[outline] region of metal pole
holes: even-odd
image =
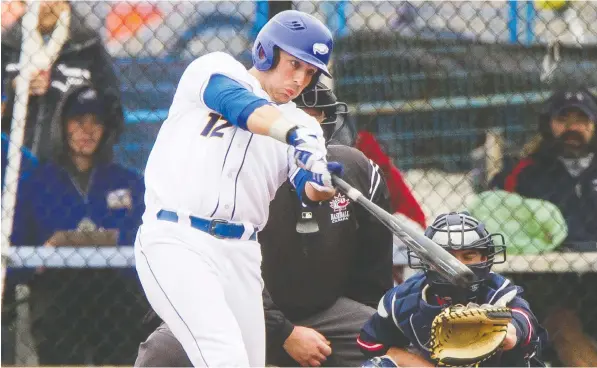
[[[2,241],[1,245],[2,251],[2,275],[0,293],[0,307],[2,302],[1,296],[4,291],[4,285],[10,242],[10,237],[13,227],[14,213],[20,174],[22,153],[21,149],[23,145],[27,116],[29,96],[29,88],[31,76],[31,58],[38,48],[32,37],[25,37],[37,29],[40,5],[40,1],[30,1],[21,21],[22,33],[21,49],[19,60],[20,73],[16,78],[15,96],[11,126],[11,131],[8,143],[7,166],[5,170],[4,186],[1,200],[2,214],[1,230]]]
[[[509,18],[508,22],[509,36],[510,43],[514,44],[518,42],[518,2],[515,0],[508,0],[509,12]]]
[[[269,6],[268,19],[270,19],[277,14],[283,11],[292,9],[292,1],[275,1],[271,0],[268,2]]]

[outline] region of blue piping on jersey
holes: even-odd
[[[235,212],[236,205],[237,185],[238,179],[243,166],[247,155],[248,149],[254,135],[255,134],[251,134],[251,136],[247,144],[241,164],[239,168],[235,179],[234,200],[234,204],[232,213],[230,219],[232,222]]]
[[[230,141],[230,143],[225,155],[222,166],[221,173],[223,172],[227,158],[229,152],[235,137],[237,130],[238,129],[235,129],[233,135],[233,136]],[[218,191],[218,200],[215,208],[212,213],[211,212],[210,218],[214,218],[213,217],[217,210],[219,206],[220,195],[220,191]]]

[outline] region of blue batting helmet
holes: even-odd
[[[252,57],[254,65],[258,70],[263,71],[269,70],[274,64],[274,50],[276,46],[291,55],[318,68],[326,76],[331,77],[327,67],[333,47],[333,40],[331,32],[321,21],[308,14],[294,10],[288,10],[279,13],[267,22],[256,37],[252,52]]]

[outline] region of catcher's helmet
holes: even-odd
[[[473,291],[477,289],[476,285],[487,278],[493,264],[502,263],[505,261],[505,247],[503,234],[490,234],[486,229],[483,223],[474,218],[467,212],[453,213],[443,214],[437,217],[433,223],[425,231],[425,236],[431,239],[446,250],[464,250],[473,249],[481,251],[482,254],[487,257],[486,261],[474,264],[466,265],[473,271],[477,277],[477,281],[469,286]],[[448,284],[449,282],[443,278],[427,264],[422,261],[415,265],[412,261],[419,258],[410,250],[408,251],[409,265],[412,268],[421,268],[425,270],[431,283],[442,284]]]
[[[293,102],[300,108],[313,108],[323,110],[325,119],[321,124],[327,144],[345,127],[345,118],[348,112],[347,103],[339,102],[331,89],[321,82],[317,82],[315,86],[311,89],[303,91]]]
[[[275,46],[297,58],[316,67],[327,76],[331,78],[327,67],[333,47],[333,40],[331,32],[323,23],[316,18],[308,14],[294,10],[288,10],[279,13],[267,22],[256,37],[252,52],[252,57],[255,68],[261,71],[269,70],[274,65]]]

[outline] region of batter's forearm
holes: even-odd
[[[254,110],[247,120],[247,124],[248,130],[256,134],[269,136],[284,143],[288,143],[287,137],[290,130],[297,125],[284,118],[280,110],[274,106],[268,105],[264,105]]]
[[[309,200],[313,201],[314,202],[319,202],[327,200],[330,198],[330,192],[328,191],[320,191],[316,189],[308,182],[307,182],[305,186],[305,193]]]
[[[387,351],[386,355],[390,356],[399,367],[433,367],[436,366],[424,358],[416,354],[409,352],[402,348],[392,347]]]

